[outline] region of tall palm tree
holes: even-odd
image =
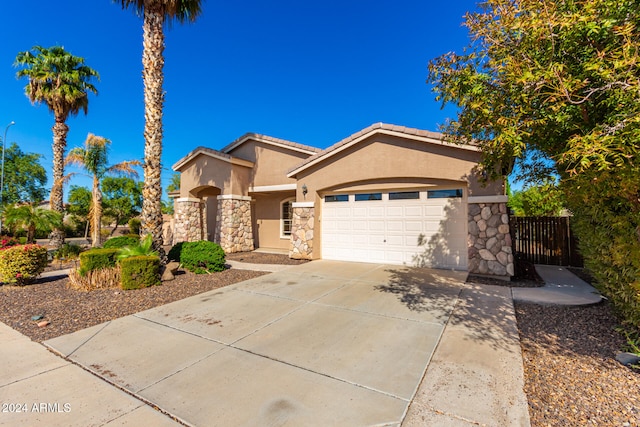
[[[77,147],[72,149],[66,157],[65,164],[73,164],[83,168],[93,177],[92,204],[90,214],[91,221],[92,247],[101,245],[102,196],[100,186],[100,182],[102,178],[109,174],[117,174],[129,176],[137,176],[137,173],[133,167],[142,165],[139,161],[126,161],[118,163],[114,165],[108,165],[108,149],[111,141],[103,137],[97,136],[89,133],[85,142],[84,147]],[[70,175],[64,178],[68,179]]]
[[[62,185],[59,184],[64,175],[64,158],[68,128],[66,121],[70,115],[76,116],[82,110],[86,116],[88,109],[88,92],[97,94],[97,89],[90,82],[92,78],[99,79],[99,73],[86,65],[83,58],[75,56],[66,51],[60,46],[45,48],[38,46],[34,46],[31,51],[18,52],[14,65],[25,67],[17,72],[17,78],[27,77],[28,81],[25,90],[27,96],[33,104],[45,103],[54,115],[55,123],[53,127],[53,184],[50,197],[51,210],[64,214]],[[58,227],[52,234],[50,245],[59,248],[64,241],[64,231]]]
[[[48,232],[55,228],[62,228],[62,216],[60,213],[31,204],[19,205],[21,206],[10,205],[5,209],[4,214],[5,224],[12,229],[16,227],[22,227],[27,229],[27,243],[35,242],[36,231]]]
[[[141,215],[142,227],[142,234],[151,234],[153,239],[153,246],[160,254],[164,262],[166,257],[162,248],[162,209],[161,162],[163,131],[162,121],[164,97],[163,86],[164,46],[164,25],[177,21],[181,23],[194,22],[201,13],[203,0],[112,0],[121,5],[123,9],[132,8],[136,14],[143,16],[143,70],[145,113],[145,134],[143,203]]]

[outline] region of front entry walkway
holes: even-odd
[[[113,321],[45,342],[48,347],[79,365],[189,425],[267,426],[272,425],[310,426],[491,425],[529,426],[529,422],[517,329],[509,288],[464,285],[466,273],[383,265],[329,261],[314,261]]]

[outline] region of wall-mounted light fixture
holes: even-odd
[[[307,184],[303,184],[302,186],[302,190],[303,196],[306,196],[308,192],[308,189],[306,185]]]

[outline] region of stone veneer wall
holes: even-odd
[[[239,196],[218,196],[218,203],[215,234],[214,241],[218,242],[224,251],[228,253],[251,251],[254,250],[254,246],[251,215],[251,201],[249,197]]]
[[[173,243],[196,241],[202,240],[203,236],[203,232],[206,228],[206,222],[203,215],[204,204],[200,199],[190,198],[176,198],[174,202],[174,218]]]
[[[293,212],[291,238],[289,254],[289,257],[295,259],[312,259],[313,251],[314,223],[315,216],[314,211],[314,207],[306,205],[298,206],[294,202],[293,207]]]
[[[510,233],[508,212],[506,203],[468,203],[468,210],[469,248],[468,253],[470,273],[500,276],[514,276],[514,259],[512,249],[512,241]]]

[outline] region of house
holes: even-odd
[[[250,251],[258,248],[287,251],[293,259],[330,259],[467,270],[473,273],[508,277],[514,273],[504,182],[498,181],[483,184],[477,166],[481,156],[477,146],[447,143],[439,133],[380,123],[368,127],[323,150],[263,135],[248,133],[220,150],[198,147],[177,162],[172,168],[181,174],[180,195],[174,199],[174,242],[208,239],[217,242],[228,252]]]

